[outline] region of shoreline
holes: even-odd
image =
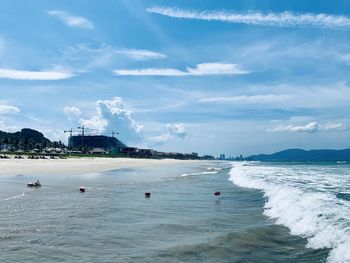
[[[83,157],[81,158],[53,159],[0,159],[0,176],[29,175],[39,175],[43,174],[48,175],[78,175],[82,174],[103,172],[113,170],[127,168],[134,168],[152,166],[178,164],[182,163],[186,164],[203,162],[203,160],[188,160],[166,159],[144,159],[122,158],[115,158]]]

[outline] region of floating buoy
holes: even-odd
[[[221,195],[220,191],[217,191],[213,194],[216,196],[220,196]]]
[[[86,191],[86,188],[84,187],[80,187],[79,189],[80,193],[81,191],[82,193]]]
[[[150,192],[145,192],[145,197],[148,198],[152,195],[151,194]]]

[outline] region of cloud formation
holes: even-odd
[[[158,59],[162,59],[166,58],[166,55],[158,52],[148,50],[138,49],[116,49],[113,51],[117,54],[123,55],[132,59],[137,60],[141,60],[139,61],[145,60]]]
[[[8,69],[0,68],[0,78],[6,79],[21,80],[58,80],[67,79],[71,78],[75,76],[74,74],[68,71],[60,71],[56,70],[48,71],[30,71],[20,70]]]
[[[174,136],[178,138],[184,139],[187,135],[184,124],[183,123],[180,123],[176,124],[167,124],[166,126],[168,130],[168,133],[172,136]]]
[[[14,106],[4,105],[0,105],[0,114],[16,113],[20,112],[20,109]]]
[[[109,68],[116,64],[120,63],[121,59],[125,58],[137,61],[141,61],[162,59],[166,58],[166,55],[162,53],[150,50],[142,49],[132,49],[118,47],[114,47],[105,43],[97,47],[84,43],[64,47],[60,52],[58,58],[59,64],[67,65],[67,67],[75,68],[75,71],[88,71],[92,69],[99,68]]]
[[[20,128],[19,127],[15,125],[11,125],[4,121],[5,120],[0,120],[0,130],[6,132],[15,132],[20,130]]]
[[[72,116],[72,115],[76,117],[79,117],[81,115],[81,111],[78,107],[72,106],[68,106],[64,107],[64,113],[68,116]]]
[[[47,12],[49,13],[48,14],[60,20],[65,24],[70,27],[76,27],[86,29],[93,29],[94,27],[93,23],[87,19],[83,17],[77,16],[72,15],[64,11],[55,10],[51,10]]]
[[[265,103],[284,100],[290,97],[291,96],[283,95],[267,94],[269,95],[247,95],[220,97],[207,97],[199,99],[199,102],[206,103],[241,103],[245,104],[256,103]]]
[[[132,112],[124,108],[122,98],[118,97],[115,97],[109,100],[98,100],[95,104],[96,109],[94,114],[88,118],[84,118],[80,117],[82,113],[78,107],[74,106],[67,106],[64,108],[64,112],[68,119],[76,125],[85,125],[86,128],[93,133],[104,134],[104,133],[111,134],[112,132],[119,133],[119,136],[124,143],[137,143],[141,141],[143,137],[143,126],[137,123],[132,116]]]
[[[167,131],[166,132],[156,136],[149,136],[147,139],[148,143],[149,143],[155,146],[164,144],[165,143],[171,140],[175,140],[177,139],[182,140],[186,138],[187,134],[185,127],[183,123],[177,123],[175,124],[167,124],[166,127]]]
[[[267,130],[267,131],[274,132],[300,132],[315,133],[321,131],[342,130],[346,129],[343,123],[328,123],[324,125],[320,125],[319,123],[315,122],[311,122],[305,125],[296,125],[280,126],[273,128]]]
[[[80,109],[78,107],[74,106],[65,106],[63,110],[64,114],[68,117],[68,119],[72,124],[76,124],[78,121],[78,120],[82,113]]]
[[[172,68],[158,68],[160,69],[154,68],[140,69],[130,70],[126,69],[118,70],[113,70],[114,74],[118,75],[127,76],[162,76],[171,77],[194,76],[217,75],[232,75],[247,74],[250,72],[240,69],[237,64],[212,63],[201,63],[203,64],[198,64],[193,68],[187,67],[185,71],[181,70]]]
[[[254,11],[244,13],[236,12],[212,11],[195,11],[177,8],[156,6],[147,9],[147,12],[157,14],[174,18],[213,21],[217,21],[240,24],[244,24],[262,26],[287,27],[313,27],[318,28],[341,29],[350,29],[350,17],[324,14],[317,14],[309,13],[299,14],[287,11],[280,13],[265,13]]]

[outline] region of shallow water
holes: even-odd
[[[97,174],[69,176],[48,176],[42,175],[35,177],[21,176],[0,178],[0,254],[1,262],[324,262],[328,256],[329,248],[317,249],[307,248],[307,238],[296,235],[290,235],[288,228],[276,224],[275,220],[268,217],[265,208],[266,198],[262,190],[242,188],[228,181],[231,164],[222,162],[209,162],[201,164],[173,165],[165,167],[151,167],[136,169],[124,169]],[[42,182],[43,187],[36,189],[27,189],[24,183],[37,179]],[[81,185],[87,186],[87,192],[79,193],[77,189]],[[152,192],[151,198],[144,198],[144,192]],[[214,191],[221,191],[221,197],[214,196]]]

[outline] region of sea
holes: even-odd
[[[204,161],[199,163],[189,163],[114,170],[106,172],[77,175],[45,175],[27,176],[0,176],[0,262],[182,262],[319,262],[340,263],[350,262],[350,165],[346,163],[281,163]],[[41,180],[42,187],[34,189],[26,188],[26,182]],[[77,191],[81,185],[87,188],[85,194]],[[145,192],[152,193],[149,198],[145,197]]]

